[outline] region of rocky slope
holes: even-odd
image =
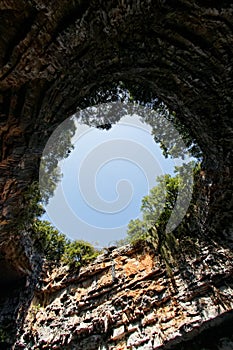
[[[166,266],[159,259],[153,247],[144,243],[134,247],[128,246],[119,248],[100,256],[90,265],[78,271],[74,269],[70,271],[64,266],[51,271],[45,270],[41,278],[40,284],[28,312],[23,328],[18,335],[19,339],[15,349],[76,349],[80,350],[115,349],[166,349],[177,346],[177,349],[195,349],[195,344],[199,350],[226,349],[231,349],[233,345],[233,333],[227,329],[226,324],[219,332],[218,338],[202,339],[200,333],[209,328],[221,324],[223,317],[228,325],[232,324],[233,318],[232,310],[233,304],[233,283],[232,252],[222,248],[199,244],[199,253],[191,258],[179,262],[179,266],[169,275]],[[191,344],[187,342],[196,338]]]

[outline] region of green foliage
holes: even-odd
[[[43,205],[42,207],[41,201],[41,197],[40,193],[39,186],[38,182],[35,181],[29,186],[25,194],[25,199],[27,204],[28,212],[28,218],[29,220],[32,218],[41,216],[44,212]]]
[[[4,331],[0,329],[0,342],[3,342],[5,339],[5,335]]]
[[[154,237],[154,239],[157,243],[161,238],[158,232],[164,231],[172,210],[175,204],[176,199],[180,180],[179,176],[172,177],[168,174],[157,177],[157,186],[151,189],[149,195],[145,196],[142,200],[141,210],[143,214],[143,220],[138,219],[132,220],[129,222],[127,234],[130,243],[133,243],[139,240],[149,240]]]
[[[168,266],[174,262],[174,257],[179,250],[179,240],[183,240],[188,229],[187,220],[190,216],[190,213],[193,208],[194,204],[191,200],[190,208],[180,225],[172,232],[167,232],[166,229],[168,222],[176,206],[177,216],[182,209],[184,201],[192,189],[190,182],[190,168],[194,168],[194,163],[193,163],[183,165],[182,167],[177,167],[176,170],[177,174],[173,176],[166,174],[157,178],[157,185],[151,189],[149,195],[145,196],[142,201],[141,209],[143,216],[142,220],[139,219],[131,220],[128,226],[127,237],[127,242],[134,244],[141,240],[145,240],[153,244]],[[193,173],[196,174],[200,171],[200,165],[198,164]],[[177,206],[178,193],[181,198]]]
[[[143,220],[135,219],[137,220],[131,220],[128,227],[128,232],[127,232],[131,242],[138,238],[143,239],[147,239],[151,234],[148,233],[152,227],[154,227],[165,230],[166,225],[170,217],[172,211],[176,202],[177,195],[181,180],[179,174],[174,177],[168,174],[161,176],[157,177],[157,186],[151,189],[149,195],[145,196],[142,200],[141,210],[143,214]]]
[[[21,229],[28,228],[33,223],[35,218],[40,217],[44,212],[44,210],[41,201],[41,197],[38,182],[34,181],[30,186],[29,185],[24,194],[24,196],[25,208],[18,221],[18,228]]]
[[[183,123],[177,111],[169,110],[165,103],[158,98],[155,98],[149,86],[140,86],[136,83],[119,81],[114,83],[103,85],[96,90],[89,91],[88,96],[83,99],[79,104],[82,109],[91,106],[98,106],[98,108],[91,109],[91,114],[89,110],[83,111],[81,119],[85,124],[94,126],[107,123],[114,123],[120,119],[123,114],[122,107],[125,109],[124,114],[130,114],[129,105],[139,106],[139,115],[143,116],[141,121],[149,124],[152,128],[152,134],[155,140],[160,146],[165,157],[171,156],[174,157],[182,157],[185,155],[190,154],[197,158],[202,158],[202,153],[189,127]],[[118,110],[115,105],[114,110],[108,111],[105,106],[103,110],[99,109],[99,105],[107,102],[123,102]]]
[[[65,247],[64,253],[61,258],[62,262],[69,265],[74,264],[75,266],[79,266],[87,264],[89,262],[97,257],[99,253],[91,244],[82,240],[76,240],[72,242],[68,242]]]
[[[41,250],[42,250],[47,260],[52,262],[57,263],[61,260],[63,253],[64,255],[66,245],[68,244],[68,241],[65,235],[61,233],[53,227],[52,226],[48,221],[41,221],[37,219],[37,220],[34,221],[33,227],[33,231],[37,240],[37,242],[39,242]]]
[[[72,242],[66,238],[66,236],[53,227],[49,222],[40,220],[39,218],[44,212],[44,210],[41,201],[41,197],[38,182],[33,182],[28,188],[24,195],[24,199],[27,206],[18,224],[18,229],[30,228],[34,245],[45,257],[47,261],[54,265],[58,265],[62,263],[78,266],[83,265],[95,258],[100,253],[89,243],[81,240]]]
[[[175,111],[169,111],[166,105],[162,102],[154,107],[152,102],[152,108],[156,111],[158,118],[151,117],[150,113],[148,113],[145,119],[145,122],[152,126],[152,133],[154,137],[155,141],[159,143],[165,157],[172,156],[173,158],[180,157],[184,158],[184,155],[190,154],[198,159],[202,158],[202,153],[196,141],[191,134],[189,129],[182,123],[180,121]],[[171,125],[173,126],[171,129]]]
[[[32,309],[36,312],[37,312],[41,309],[41,305],[40,304],[36,304],[32,306]]]
[[[144,197],[142,201],[141,209],[143,213],[143,220],[148,223],[150,223],[150,226],[157,224],[166,224],[170,216],[171,211],[174,207],[176,201],[179,185],[181,180],[179,176],[172,177],[168,173],[163,176],[159,176],[156,180],[158,185],[151,189],[150,194]]]
[[[189,127],[184,125],[184,123],[180,121],[180,115],[175,111],[169,110],[165,103],[158,98],[154,98],[153,93],[148,89],[143,89],[137,85],[128,84],[128,85],[124,87],[129,89],[131,98],[142,106],[144,106],[156,113],[147,112],[141,120],[143,122],[149,124],[152,128],[152,134],[156,143],[159,143],[165,157],[171,156],[175,158],[190,154],[198,159],[202,158],[202,153]]]
[[[47,221],[40,221],[38,219],[34,221],[33,228],[34,236],[35,240],[40,247],[47,261],[55,265],[64,264],[79,266],[84,265],[96,258],[99,253],[91,244],[82,240],[78,240],[72,241],[68,240],[65,235],[61,233],[57,230]]]
[[[75,134],[76,128],[73,117],[66,120],[65,125],[63,124],[56,128],[53,133],[51,138],[47,144],[42,157],[40,167],[40,183],[41,197],[44,203],[48,203],[49,199],[52,197],[57,186],[62,177],[61,171],[59,167],[59,161],[67,158],[71,150],[74,148],[72,142],[72,138]]]
[[[39,304],[34,304],[33,306],[32,304],[30,311],[32,316],[34,316],[40,311],[41,307],[41,305]]]
[[[3,343],[7,342],[7,341],[9,337],[9,335],[7,331],[2,328],[0,328],[0,346],[2,342]]]
[[[128,229],[127,233],[128,237],[127,238],[127,242],[134,244],[138,241],[141,240],[148,240],[150,236],[149,232],[150,226],[147,222],[143,220],[143,221],[139,219],[134,219],[136,220],[131,220],[128,225]]]

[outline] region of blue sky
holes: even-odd
[[[140,208],[142,198],[149,193],[150,189],[156,185],[156,176],[168,173],[172,174],[175,165],[181,165],[182,161],[178,159],[164,158],[160,148],[154,141],[151,135],[151,126],[141,122],[139,117],[135,115],[124,117],[109,130],[104,130],[77,124],[77,131],[73,139],[74,149],[70,154],[68,158],[61,161],[60,166],[63,176],[62,180],[46,208],[46,213],[42,218],[49,221],[58,229],[72,239],[83,239],[101,247],[110,245],[126,236],[127,225],[130,220],[140,217]]]

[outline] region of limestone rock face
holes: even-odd
[[[116,249],[109,253],[100,256],[89,266],[78,271],[70,271],[64,266],[49,272],[45,269],[26,318],[23,328],[20,332],[15,349],[89,349],[167,349],[173,347],[179,349],[228,349],[222,346],[223,343],[233,346],[232,327],[232,318],[233,297],[230,285],[233,272],[231,263],[232,251],[221,249],[214,249],[210,246],[201,244],[199,248],[199,255],[184,261],[180,261],[179,269],[175,269],[169,277],[166,267],[159,260],[153,247],[145,244],[134,247],[128,246]],[[213,335],[207,339],[200,334],[202,330],[219,326],[225,317],[226,323],[224,327],[225,331],[218,340]]]
[[[233,129],[232,120],[233,99],[232,94],[233,78],[232,71],[233,35],[232,30],[233,6],[230,1],[199,1],[124,0],[120,1],[84,0],[58,0],[54,1],[36,0],[5,0],[0,3],[0,136],[1,143],[0,168],[0,283],[2,287],[0,295],[0,322],[5,328],[15,330],[23,319],[24,309],[32,296],[42,260],[34,245],[26,224],[19,230],[18,226],[27,205],[24,196],[25,189],[33,180],[37,180],[40,157],[47,140],[57,125],[75,112],[78,107],[88,104],[90,94],[98,88],[120,81],[139,86],[139,90],[143,93],[150,91],[153,96],[161,99],[176,113],[181,122],[189,128],[191,136],[196,140],[204,153],[203,174],[198,202],[198,216],[196,231],[200,236],[218,239],[218,246],[228,250],[233,244],[232,215],[233,211],[232,192]]]

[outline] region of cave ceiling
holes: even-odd
[[[41,261],[33,245],[25,221],[19,230],[18,222],[22,221],[26,206],[25,191],[32,182],[38,180],[40,159],[47,140],[56,127],[79,108],[90,102],[90,98],[98,89],[113,86],[120,81],[144,96],[148,94],[164,102],[177,116],[183,125],[189,129],[191,135],[203,151],[202,176],[199,182],[198,217],[196,230],[209,237],[219,237],[219,242],[229,248],[233,247],[233,235],[232,218],[233,210],[232,193],[233,127],[232,118],[233,96],[233,1],[135,0],[3,0],[0,4],[0,226],[0,285],[19,289],[26,283],[27,291],[13,299],[1,309],[0,322],[5,318],[5,311],[14,323],[21,304],[31,299]]]
[[[22,252],[18,247],[26,245],[22,241],[22,236],[16,232],[14,228],[26,205],[23,193],[28,184],[37,179],[40,157],[47,140],[55,127],[72,114],[96,89],[122,81],[131,86],[136,86],[143,91],[149,91],[153,97],[164,101],[170,109],[176,111],[178,117],[198,143],[204,154],[203,168],[206,172],[207,183],[203,181],[203,203],[209,203],[208,209],[201,212],[207,226],[216,231],[225,223],[221,234],[228,244],[232,244],[232,205],[231,201],[232,181],[232,99],[233,76],[232,72],[233,42],[233,4],[229,1],[215,2],[205,1],[126,1],[79,0],[75,1],[15,0],[5,0],[0,3],[0,128],[1,141],[0,168],[1,173],[0,184],[1,242],[5,256],[19,256]],[[17,248],[13,246],[12,241],[17,242]],[[207,188],[211,182],[212,189]]]

